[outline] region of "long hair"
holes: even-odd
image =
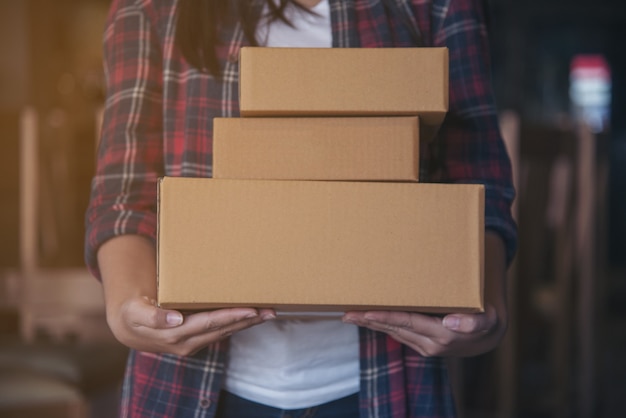
[[[221,76],[220,64],[215,48],[220,45],[219,32],[221,27],[234,19],[238,19],[242,26],[244,35],[251,46],[258,46],[258,41],[255,37],[259,17],[254,14],[252,8],[252,0],[179,0],[177,9],[175,43],[189,64],[202,71],[207,72],[217,78]],[[289,3],[305,11],[311,12],[293,0],[266,0],[269,12],[270,21],[279,20],[291,25],[284,12]]]

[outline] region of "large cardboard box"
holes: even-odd
[[[422,122],[422,139],[432,138],[448,109],[448,91],[449,69],[447,48],[277,48],[243,47],[240,54],[240,111],[242,116],[335,116],[418,115]]]
[[[214,118],[213,159],[213,177],[231,179],[338,180],[406,181],[419,181],[419,137],[417,117],[399,117],[343,118]]]
[[[474,312],[483,310],[483,282],[484,188],[480,185],[354,182],[235,180],[187,178],[164,178],[159,183],[158,271],[158,301],[161,307],[194,310],[236,306],[271,307],[284,311],[340,311],[356,309],[384,309],[435,312]]]

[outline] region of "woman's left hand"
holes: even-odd
[[[424,357],[437,356],[471,356],[481,354],[491,350],[496,347],[504,335],[506,328],[506,318],[501,318],[494,306],[487,305],[484,313],[470,314],[450,314],[442,318],[424,314],[404,312],[383,311],[347,312],[343,318],[344,322],[353,324],[386,333],[396,340],[410,347]]]
[[[506,298],[506,284],[505,279],[506,267],[504,242],[495,232],[487,231],[485,235],[485,303],[484,313],[467,314],[453,313],[443,317],[417,313],[385,311],[347,312],[342,319],[346,322],[386,333],[398,341],[412,348],[424,356],[472,356],[482,354],[495,348],[504,336],[508,320]]]

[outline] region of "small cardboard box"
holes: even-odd
[[[399,117],[339,118],[214,118],[213,159],[213,178],[238,179],[329,180],[415,181],[419,180],[419,137],[417,117]]]
[[[447,48],[277,48],[243,47],[240,54],[240,112],[243,117],[262,116],[380,116],[417,115],[421,118],[422,139],[428,140],[433,137],[448,109],[448,92],[449,68]]]
[[[341,311],[359,309],[386,309],[431,312],[474,312],[483,310],[483,283],[484,187],[480,185],[304,181],[230,180],[190,178],[164,178],[159,183],[158,270],[158,303],[165,308],[196,310],[238,306],[255,307],[272,307],[282,311]]]

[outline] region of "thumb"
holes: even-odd
[[[140,303],[135,304],[134,309],[131,310],[131,322],[138,326],[142,326],[155,329],[163,329],[177,327],[183,323],[183,316],[180,312],[173,310],[167,310],[157,307],[155,301],[144,297]]]
[[[489,332],[495,325],[497,321],[497,315],[494,308],[488,305],[484,313],[476,314],[455,314],[447,315],[443,320],[443,326],[453,331],[468,334]]]
[[[165,315],[165,326],[160,328],[169,328],[178,326],[183,323],[183,316],[180,312],[176,311],[172,311],[168,310],[168,311],[157,308],[160,313]],[[158,324],[161,325],[161,323]]]

